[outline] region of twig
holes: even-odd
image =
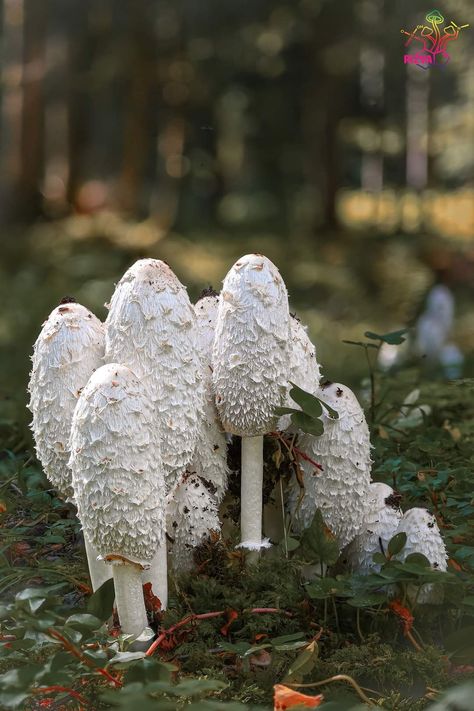
[[[283,485],[281,475],[279,479],[280,496],[282,513],[282,517],[284,537],[285,555],[286,559],[288,559],[288,549],[287,534],[285,516],[284,500],[283,489]]]
[[[151,656],[162,643],[166,637],[172,634],[177,630],[190,623],[201,620],[214,618],[225,615],[227,611],[223,610],[199,614],[191,614],[185,617],[184,619],[167,629],[162,631],[150,646],[146,652],[146,656]],[[289,617],[293,617],[293,613],[277,608],[252,608],[243,611],[244,613],[257,614],[263,614],[267,613],[272,614],[281,614]]]
[[[102,675],[110,681],[117,687],[121,687],[122,683],[120,680],[113,676],[105,669],[96,667],[94,663],[85,656],[81,651],[59,632],[52,628],[48,628],[47,633],[62,644],[65,650],[69,652],[87,666]]]
[[[78,692],[70,688],[57,685],[53,685],[46,687],[39,687],[31,689],[31,692],[37,694],[42,694],[55,692],[60,693],[67,693],[72,697],[76,699],[85,706],[87,706],[87,700]]]
[[[356,681],[350,676],[344,674],[340,674],[321,681],[312,683],[300,684],[286,682],[288,686],[298,688],[315,688],[339,681],[343,681],[350,684],[363,702],[372,707],[375,705],[363,691]]]

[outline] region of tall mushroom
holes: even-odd
[[[137,377],[125,365],[109,364],[102,367],[93,374],[81,395],[73,416],[71,435],[71,455],[70,462],[79,516],[86,533],[105,561],[112,564],[117,608],[122,631],[137,637],[148,624],[143,597],[141,570],[149,565],[164,537],[166,499],[164,474],[160,456],[160,446],[153,405]]]
[[[244,256],[235,263],[225,278],[219,300],[213,352],[213,379],[217,408],[223,426],[226,431],[242,437],[241,494],[241,548],[256,552],[269,544],[262,539],[263,436],[276,425],[275,409],[283,404],[288,378],[289,356],[288,352],[289,324],[288,298],[286,288],[277,268],[268,258],[258,254],[250,254]],[[255,561],[258,553],[248,558]]]
[[[399,505],[399,496],[395,495],[393,488],[383,483],[378,482],[370,484],[369,503],[366,517],[360,532],[350,544],[346,552],[349,563],[352,569],[362,574],[367,574],[370,570],[379,571],[381,566],[373,561],[373,557],[376,552],[383,553],[387,552],[389,540],[396,534],[402,515]]]
[[[102,364],[104,352],[104,326],[88,309],[71,299],[64,299],[62,303],[54,309],[45,322],[35,343],[29,384],[30,400],[28,406],[33,415],[31,427],[34,437],[37,455],[49,480],[63,498],[74,501],[71,470],[68,465],[70,429],[73,415],[80,393],[94,370]],[[95,591],[110,576],[108,569],[98,558],[86,535],[84,536],[92,586]]]
[[[298,447],[323,467],[319,473],[310,462],[303,460],[300,465],[304,473],[304,494],[302,498],[296,482],[292,482],[289,491],[289,505],[296,527],[303,529],[311,524],[316,510],[320,509],[325,522],[335,535],[342,550],[360,532],[367,514],[371,467],[370,436],[364,413],[353,392],[347,386],[334,383],[325,383],[318,392],[318,397],[338,412],[338,419],[333,419],[325,413],[321,416],[324,423],[324,433],[320,436],[302,435]]]
[[[447,571],[447,551],[435,518],[430,512],[422,508],[413,508],[405,512],[399,523],[397,533],[403,532],[407,535],[406,545],[396,557],[403,561],[412,553],[421,553],[427,558],[434,570]],[[442,590],[433,583],[425,583],[418,592],[413,587],[409,585],[408,593],[411,598],[416,599],[419,604],[436,604],[441,603],[443,599]]]
[[[116,361],[127,365],[140,379],[155,408],[155,423],[161,437],[161,453],[168,493],[172,490],[194,454],[199,424],[199,415],[203,398],[201,368],[196,340],[196,317],[185,288],[165,262],[153,259],[143,259],[136,262],[122,277],[113,295],[106,323],[106,362]],[[164,608],[167,603],[167,584],[163,569],[166,564],[166,550],[159,550],[155,561],[144,580],[150,581]]]

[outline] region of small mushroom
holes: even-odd
[[[173,539],[172,556],[173,567],[177,571],[185,571],[191,569],[193,562],[193,549],[202,544],[212,531],[220,532],[220,525],[217,502],[215,497],[207,488],[201,479],[195,475],[185,474],[169,498],[167,510],[167,527],[168,535]]]
[[[297,481],[292,481],[289,488],[289,508],[294,518],[295,527],[303,530],[311,524],[316,510],[320,509],[326,524],[335,535],[342,550],[360,532],[367,515],[371,468],[370,435],[364,413],[354,394],[347,386],[334,383],[325,383],[318,392],[318,397],[338,412],[338,419],[332,419],[327,413],[323,413],[324,433],[320,436],[302,435],[297,446],[322,467],[322,471],[317,470],[309,461],[301,460],[300,466],[304,474],[304,493],[302,497]]]
[[[291,314],[290,322],[289,367],[289,380],[307,392],[316,394],[319,387],[321,378],[320,367],[317,360],[315,346],[311,341],[307,333],[307,327],[302,324],[300,320]],[[291,421],[291,415],[283,415],[278,422],[278,430],[285,430],[290,427]],[[299,407],[292,399],[289,394],[291,387],[288,383],[285,406],[299,409]]]
[[[164,475],[156,426],[154,407],[142,385],[129,368],[118,364],[107,364],[95,372],[82,392],[73,417],[71,436],[71,455],[70,462],[79,516],[86,534],[106,562],[112,564],[117,609],[122,630],[126,634],[138,636],[148,624],[143,597],[141,570],[150,564],[164,538],[166,500]]]
[[[350,544],[346,550],[348,561],[352,569],[362,574],[366,574],[372,570],[379,571],[381,566],[372,560],[375,553],[387,553],[388,544],[392,537],[396,534],[402,515],[392,488],[384,483],[377,482],[370,484],[369,497],[369,504],[366,517],[360,532]]]
[[[203,371],[204,401],[200,416],[200,425],[196,445],[196,450],[192,461],[188,468],[189,472],[194,472],[211,486],[218,504],[222,501],[226,490],[229,471],[227,464],[227,440],[216,408],[212,377],[212,353],[218,304],[218,294],[206,292],[205,296],[198,301],[195,306],[196,317],[197,341]]]
[[[34,437],[37,455],[49,480],[63,498],[70,501],[74,500],[71,471],[68,465],[70,450],[69,442],[72,417],[82,389],[87,383],[93,371],[102,364],[104,352],[104,326],[87,308],[68,298],[55,308],[45,322],[34,346],[33,363],[29,384],[30,401],[28,406],[33,415],[31,427]],[[109,571],[103,562],[97,561],[97,553],[85,535],[85,543],[92,586],[95,590],[110,577]]]
[[[225,278],[219,300],[212,360],[214,389],[218,413],[225,431],[242,437],[241,494],[241,547],[258,553],[248,557],[249,562],[256,559],[261,548],[270,544],[262,540],[263,435],[276,426],[275,409],[283,404],[287,388],[289,360],[288,346],[289,334],[289,315],[287,290],[277,268],[270,260],[258,253],[244,256],[235,263]]]
[[[448,557],[445,545],[435,518],[429,511],[423,508],[412,508],[405,512],[398,526],[397,533],[405,532],[407,538],[405,546],[396,557],[403,561],[412,553],[419,553],[425,555],[434,570],[446,571]],[[435,584],[425,583],[418,592],[414,585],[408,587],[409,598],[416,599],[418,604],[437,604],[442,603],[443,599],[442,589]]]

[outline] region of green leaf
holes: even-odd
[[[278,407],[276,408],[275,409],[275,414],[279,416],[281,416],[289,414],[295,414],[301,412],[301,410],[293,408],[287,407]]]
[[[315,514],[311,524],[304,532],[301,538],[301,544],[305,553],[307,552],[311,558],[312,563],[322,562],[331,565],[335,563],[339,557],[339,545],[333,534],[325,524],[321,511],[318,509]]]
[[[292,415],[292,421],[293,425],[305,433],[310,434],[316,436],[320,436],[324,431],[324,427],[322,421],[311,416],[303,412],[298,411],[297,413]]]
[[[272,645],[278,645],[285,644],[296,641],[301,640],[305,637],[305,632],[298,632],[292,634],[284,635],[276,637],[270,640]]]
[[[387,559],[384,554],[380,552],[377,552],[373,554],[372,559],[375,564],[377,564],[384,565],[387,561]]]
[[[93,615],[100,620],[104,622],[110,618],[112,614],[115,595],[113,579],[109,579],[102,584],[92,595],[89,599],[87,605],[87,610],[89,614]]]
[[[407,333],[409,329],[405,328],[397,331],[391,332],[384,334],[378,334],[367,330],[364,334],[365,337],[374,340],[378,340],[386,343],[392,345],[401,345],[406,339],[402,336]]]
[[[287,537],[286,542],[286,547],[289,553],[295,550],[300,547],[300,542],[297,538]],[[285,546],[285,542],[284,540],[280,543],[283,547]]]
[[[126,664],[145,658],[145,652],[136,651],[138,652],[118,652],[113,658],[108,661],[110,665],[122,664]]]
[[[317,660],[319,650],[317,643],[314,641],[309,644],[306,647],[297,657],[290,667],[282,683],[287,683],[303,676],[312,670]]]
[[[349,605],[360,608],[373,607],[381,604],[387,601],[387,595],[383,593],[374,593],[362,594],[362,593],[357,595],[353,598],[347,601]]]
[[[412,564],[426,568],[431,569],[431,565],[427,557],[420,553],[414,552],[416,553],[409,554],[406,558],[404,562],[406,564]]]
[[[402,532],[397,534],[389,541],[388,546],[388,552],[390,556],[394,556],[401,552],[405,545],[406,545],[407,537],[406,533]]]
[[[318,398],[298,386],[290,381],[291,389],[289,395],[302,409],[304,413],[314,418],[318,418],[322,413],[322,408],[321,403]]]

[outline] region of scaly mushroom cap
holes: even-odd
[[[200,419],[200,424],[195,453],[188,470],[195,473],[207,482],[215,493],[217,503],[221,503],[226,490],[229,471],[227,464],[227,441],[216,408],[212,380],[212,372],[211,361],[218,302],[218,294],[206,296],[198,301],[195,306],[197,321],[197,345],[199,350],[203,371],[204,401]]]
[[[366,518],[360,532],[351,543],[346,551],[349,563],[352,569],[362,574],[366,574],[371,570],[379,571],[381,566],[373,562],[373,556],[376,552],[387,553],[388,543],[396,533],[402,514],[397,504],[393,489],[384,483],[370,483],[369,498],[369,504]]]
[[[362,528],[367,512],[371,465],[370,446],[370,435],[363,411],[354,394],[347,386],[334,383],[329,383],[321,387],[317,394],[322,401],[326,402],[338,412],[339,418],[335,421],[323,412],[324,433],[320,436],[302,435],[297,446],[312,459],[323,467],[322,471],[317,471],[309,461],[301,460],[300,465],[304,473],[305,492],[300,505],[298,506],[300,491],[295,481],[291,483],[289,491],[289,509],[294,513],[296,527],[301,529],[310,526],[317,509],[320,509],[326,523],[338,539],[341,549],[349,543]]]
[[[44,324],[34,346],[33,363],[29,384],[30,401],[28,407],[33,415],[31,427],[34,437],[37,455],[49,480],[64,498],[72,499],[74,494],[71,482],[71,472],[68,467],[70,430],[73,413],[82,389],[95,369],[102,364],[104,352],[104,326],[88,309],[77,303],[64,303],[54,309]]]
[[[79,516],[86,536],[103,557],[116,556],[140,564],[150,562],[163,538],[166,506],[164,477],[160,454],[160,447],[153,406],[137,377],[125,365],[107,364],[95,372],[82,392],[73,417],[71,436],[71,466]]]
[[[187,570],[192,567],[193,559],[193,549],[203,543],[212,531],[220,531],[220,525],[217,502],[213,494],[206,487],[199,477],[192,475],[185,475],[169,497],[167,512],[167,530],[170,536],[174,540],[171,559],[175,570],[180,571]]]
[[[195,448],[198,425],[198,410],[202,405],[201,366],[196,348],[195,314],[185,289],[168,265],[159,260],[145,259],[136,262],[124,275],[118,284],[111,301],[109,314],[106,323],[106,361],[123,363],[133,370],[144,386],[156,409],[156,422],[160,430],[162,459],[168,486],[172,488],[177,478],[191,460]]]
[[[319,365],[316,358],[316,348],[309,338],[307,332],[307,328],[293,315],[290,319],[290,334],[289,357],[290,360],[288,380],[294,383],[304,390],[315,395],[319,387],[321,377]],[[282,431],[288,428],[291,422],[291,415],[283,415],[278,422],[278,430]],[[292,385],[288,385],[285,406],[300,409],[298,405],[293,401],[289,394]]]
[[[396,557],[403,561],[412,553],[421,553],[428,559],[433,569],[447,571],[447,551],[435,518],[428,510],[421,508],[413,508],[405,512],[400,522],[396,533],[404,532],[407,537],[406,545]],[[417,598],[417,602],[421,604],[436,604],[442,601],[442,591],[434,584],[424,584]]]
[[[289,314],[287,290],[277,268],[271,261],[262,255],[251,254],[244,256],[235,263],[225,278],[219,300],[213,355],[213,379],[217,407],[224,430],[238,435],[249,437],[261,435],[269,431],[276,424],[274,414],[275,408],[283,403],[288,379],[289,359]]]

